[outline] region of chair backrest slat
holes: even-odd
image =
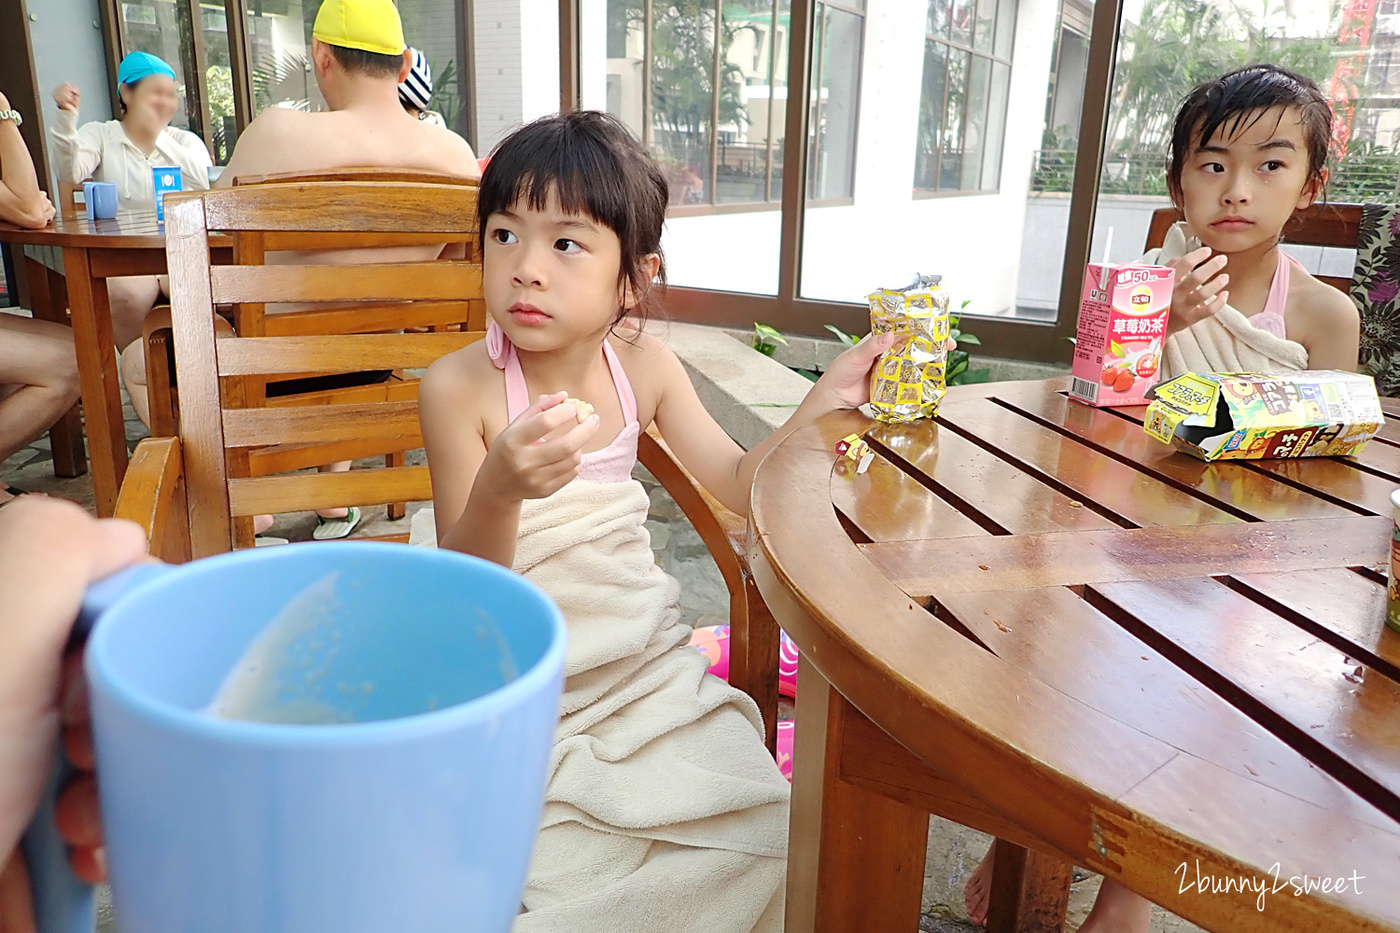
[[[419,368],[426,367],[441,356],[474,342],[477,337],[471,333],[452,332],[437,334],[402,334],[241,338],[221,340],[218,349],[218,374],[223,376],[279,375]]]
[[[272,184],[169,195],[174,200],[202,200],[207,230],[317,233],[460,234],[476,229],[476,187],[452,185],[423,185],[391,182],[371,183],[318,182],[297,184]]]
[[[311,181],[357,182],[403,182],[421,184],[457,185],[479,187],[479,178],[444,174],[426,170],[385,168],[373,166],[354,166],[316,172],[287,172],[262,175],[246,175],[233,178],[234,187],[250,185],[276,183],[301,183]]]
[[[432,493],[427,466],[412,466],[342,472],[314,473],[230,479],[228,487],[231,514],[238,517],[312,509],[330,509],[350,504],[380,505],[398,501],[417,501],[431,499]]]
[[[417,401],[400,401],[266,408],[226,409],[222,412],[226,447],[252,447],[294,443],[338,441],[352,435],[358,439],[391,438],[418,435],[419,429]]]
[[[1331,203],[1317,205],[1304,211],[1284,228],[1283,243],[1299,246],[1314,246],[1355,249],[1358,241],[1362,208],[1360,204]],[[1145,248],[1150,249],[1161,247],[1171,226],[1185,218],[1176,207],[1164,207],[1154,211],[1150,225]],[[1318,280],[1345,293],[1349,291],[1350,277],[1315,275]]]
[[[399,304],[375,304],[326,310],[306,310],[291,314],[268,314],[264,320],[264,336],[297,336],[331,332],[343,334],[380,332],[435,325],[445,318],[453,318],[479,325],[468,328],[475,331],[485,331],[484,306],[477,315],[476,301],[441,301],[433,300]]]
[[[215,304],[315,301],[341,302],[362,301],[453,299],[477,291],[481,288],[481,268],[479,264],[441,260],[428,269],[423,263],[379,263],[359,265],[322,264],[316,265],[216,266],[210,271]]]

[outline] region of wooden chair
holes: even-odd
[[[76,194],[82,191],[83,182],[74,182],[58,181],[57,186],[58,191],[57,208],[61,217],[66,218],[75,218],[84,213],[85,209],[80,210],[76,202]]]
[[[1358,204],[1321,204],[1304,211],[1285,228],[1284,242],[1292,245],[1349,248],[1356,249],[1360,228],[1362,206]],[[1154,211],[1144,249],[1159,248],[1163,243],[1167,232],[1172,225],[1184,219],[1182,214],[1176,207],[1166,207]],[[1347,294],[1351,281],[1350,277],[1322,276],[1317,279]]]
[[[241,302],[232,308],[233,328],[242,336],[303,336],[386,332],[402,329],[433,332],[457,330],[484,337],[486,323],[485,306],[479,289],[450,302],[373,304],[266,315],[263,303]],[[235,265],[264,264],[269,252],[408,247],[444,243],[459,244],[462,259],[478,254],[475,221],[462,230],[429,234],[417,231],[370,232],[246,231],[233,233]],[[143,329],[152,436],[173,436],[177,433],[178,391],[169,371],[173,354],[169,311],[162,310],[149,315]],[[416,379],[397,371],[380,384],[266,396],[266,385],[305,374],[264,381],[247,379],[244,391],[262,395],[266,406],[321,405],[375,400],[396,401],[416,396]],[[297,184],[353,181],[440,184],[469,188],[474,203],[477,180],[424,172],[359,168],[320,173],[295,173],[235,178],[234,187],[250,184]],[[337,461],[343,452],[366,457],[365,445],[327,445],[302,443],[249,452],[253,476]],[[384,451],[389,466],[404,466],[405,450]],[[406,502],[389,503],[389,518],[402,518],[406,513]]]
[[[179,210],[167,214],[167,249],[172,295],[171,317],[178,385],[180,471],[162,487],[169,499],[181,475],[189,490],[188,515],[190,554],[197,557],[252,544],[250,516],[266,512],[406,502],[430,498],[426,468],[401,465],[341,474],[275,476],[287,470],[421,447],[416,414],[416,381],[359,387],[310,403],[270,404],[263,391],[269,378],[425,366],[442,353],[479,339],[480,330],[403,335],[360,332],[386,329],[384,307],[405,315],[432,304],[461,309],[460,296],[480,294],[479,264],[439,260],[359,265],[264,265],[256,243],[279,237],[343,233],[374,236],[410,231],[444,240],[474,226],[476,191],[465,186],[429,186],[398,183],[318,183],[249,187],[181,197]],[[342,335],[321,335],[302,327],[253,327],[214,342],[215,305],[260,306],[270,300],[324,303],[342,310],[349,302],[367,302],[345,312],[360,315],[362,327]],[[255,244],[237,258],[254,262],[211,267],[206,238],[209,229],[221,229]],[[157,512],[148,512],[154,542],[167,540]],[[163,461],[177,453],[166,444]],[[324,207],[334,197],[336,211]]]
[[[428,468],[397,466],[338,474],[254,475],[249,452],[305,443],[330,444],[391,443],[410,449],[420,446],[416,392],[400,398],[343,402],[318,406],[273,407],[247,404],[245,380],[286,374],[372,368],[418,368],[476,338],[470,333],[214,336],[214,305],[285,300],[361,301],[444,300],[480,287],[480,266],[456,261],[346,266],[211,266],[208,231],[264,233],[419,230],[444,233],[473,222],[475,193],[461,186],[430,186],[395,183],[324,184],[336,191],[338,210],[324,211],[325,191],[316,185],[267,185],[171,196],[167,203],[167,238],[180,405],[179,436],[142,439],[129,465],[115,511],[145,528],[154,556],[177,562],[251,544],[251,536],[235,534],[235,522],[265,512],[430,499]],[[638,446],[642,462],[677,501],[716,559],[731,594],[731,683],[753,696],[763,713],[770,751],[775,744],[779,631],[758,593],[746,563],[745,521],[708,496],[653,433],[646,433]]]

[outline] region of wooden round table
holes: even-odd
[[[0,242],[63,248],[64,276],[36,276],[38,263],[30,264],[30,285],[37,316],[62,321],[65,300],[70,310],[81,383],[84,428],[87,434],[97,512],[104,517],[113,514],[120,484],[128,462],[128,451],[121,405],[120,381],[105,279],[130,275],[165,274],[166,266],[164,227],[153,210],[120,214],[116,219],[89,221],[86,217],[56,216],[48,227],[32,230],[0,223]],[[218,258],[226,263],[231,252],[229,237],[210,238],[219,245]]]
[[[1099,871],[1208,930],[1400,930],[1400,635],[1383,626],[1390,492],[1400,486],[1400,432],[1393,421],[1356,459],[1203,463],[1151,439],[1141,431],[1142,409],[1093,409],[1070,402],[1060,380],[952,389],[936,422],[885,427],[856,412],[836,412],[791,435],[764,461],[755,479],[750,522],[750,562],[763,599],[801,649],[789,866],[787,931],[917,930],[929,813],[999,836],[989,929],[1060,929],[1071,862]],[[877,456],[862,475],[833,445],[850,432],[865,433]]]

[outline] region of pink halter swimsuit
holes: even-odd
[[[625,372],[613,349],[605,338],[603,351],[621,406],[626,425],[606,448],[583,454],[578,477],[582,481],[598,483],[621,482],[629,480],[636,461],[640,428],[635,397]],[[506,386],[508,417],[512,423],[528,407],[531,401],[516,349],[504,331],[493,321],[488,326],[486,341],[488,355],[497,368],[503,370]]]
[[[1296,259],[1280,250],[1279,257],[1264,309],[1247,318],[1248,324],[1282,339],[1287,339],[1284,314],[1289,287],[1291,266],[1297,264],[1301,266]]]

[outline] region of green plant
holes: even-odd
[[[961,347],[966,346],[981,346],[981,340],[973,334],[962,331],[960,317],[954,315],[950,320],[950,335],[959,347],[949,352],[945,381],[949,386],[986,383],[990,376],[990,369],[982,368],[974,370],[970,369],[970,354]],[[959,311],[966,309],[971,300],[963,300]]]
[[[861,338],[848,334],[831,324],[825,324],[824,328],[833,334],[848,348],[854,347],[858,343]]]
[[[753,336],[751,340],[751,345],[753,349],[767,356],[771,357],[775,351],[778,344],[787,345],[787,341],[777,329],[765,324],[755,322]]]

